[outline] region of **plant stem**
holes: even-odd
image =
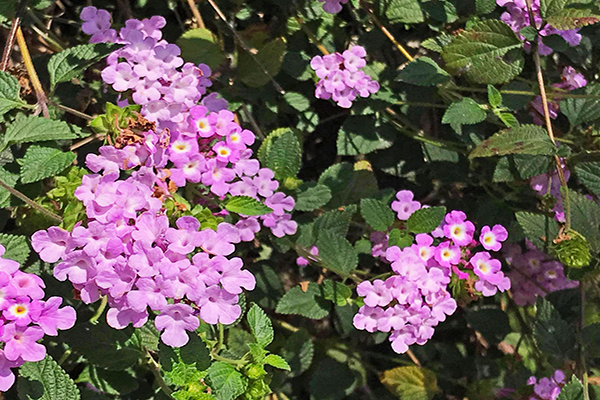
[[[299,24],[301,28],[306,34],[309,38],[317,47],[321,52],[324,55],[329,55],[330,53],[319,40],[312,31],[305,26],[304,23],[303,19],[300,17],[296,16],[295,18],[296,20]]]
[[[161,389],[169,398],[173,399],[172,395],[173,391],[167,384],[164,380],[161,374],[160,370],[160,366],[154,359],[147,349],[146,351],[147,363],[155,378],[158,384]]]
[[[57,363],[60,365],[62,365],[68,358],[72,352],[72,350],[71,349],[67,349],[63,354],[60,359],[59,359]]]
[[[585,326],[585,285],[583,280],[580,284],[581,307],[580,318],[580,328],[579,332],[580,340],[580,358],[579,363],[582,370],[583,390],[584,400],[590,400],[588,379],[588,375],[585,357],[585,347],[583,341],[583,330]]]
[[[45,118],[49,118],[50,117],[47,105],[47,99],[44,90],[34,67],[22,30],[19,25],[16,32],[16,37],[25,66],[36,95],[39,107],[40,107]]]
[[[0,65],[0,71],[5,72],[8,66],[8,65],[14,44],[18,28],[19,28],[21,19],[20,16],[27,2],[26,0],[21,0],[16,10],[15,15],[12,21],[11,28],[6,40],[4,49]]]
[[[103,313],[107,305],[108,300],[107,296],[102,296],[100,305],[96,311],[96,313],[90,318],[89,322],[93,324],[97,324],[99,319]]]
[[[204,23],[203,19],[196,4],[195,5],[195,0],[187,0],[187,2],[191,10],[195,20],[196,20],[196,24],[198,28],[205,29],[206,27]]]
[[[22,193],[10,186],[0,179],[0,188],[3,188],[16,197],[20,199],[30,206],[46,216],[62,224],[62,218],[58,215],[50,211],[38,204],[34,201]]]
[[[222,349],[224,341],[224,328],[223,324],[219,323],[218,324],[218,341],[217,346],[215,350],[215,353],[217,353]]]
[[[437,108],[444,109],[448,108],[448,105],[443,104],[439,104],[423,102],[419,102],[401,101],[397,101],[396,104],[399,105],[404,105],[418,107],[422,107]]]
[[[600,99],[600,95],[586,94],[574,94],[563,92],[557,91],[552,92],[547,92],[547,97],[550,98],[558,97],[561,98],[569,98],[592,99]],[[532,91],[512,90],[505,89],[501,89],[498,91],[502,94],[512,95],[533,96],[539,96],[540,94]],[[487,89],[481,88],[468,87],[458,86],[453,86],[447,90],[463,91],[470,92],[483,93],[487,93]]]
[[[373,13],[365,2],[361,0],[360,3],[362,7],[367,13],[372,22],[375,23],[384,34],[396,47],[408,60],[411,63],[414,59],[410,54],[395,38],[391,33],[379,20]]]
[[[62,105],[51,101],[49,101],[48,104],[61,110],[86,120],[87,121],[93,120],[95,118],[91,116],[82,112],[67,106]]]

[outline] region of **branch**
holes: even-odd
[[[3,188],[16,197],[20,199],[30,206],[46,216],[53,219],[59,223],[62,223],[62,218],[58,215],[48,210],[37,203],[22,193],[10,186],[0,179],[0,188]]]
[[[18,26],[16,33],[16,37],[25,66],[36,95],[38,103],[45,118],[50,118],[47,103],[47,99],[44,90],[36,72],[21,28]]]

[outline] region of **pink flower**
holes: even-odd
[[[391,206],[392,210],[396,211],[398,219],[403,220],[407,220],[411,216],[413,212],[421,208],[421,204],[417,201],[413,201],[414,195],[411,191],[407,190],[400,190],[396,195],[397,201],[392,202]]]
[[[484,226],[481,231],[481,234],[479,240],[482,245],[486,250],[498,251],[502,248],[502,244],[508,237],[508,233],[506,229],[501,225],[496,224],[492,229],[488,226]]]

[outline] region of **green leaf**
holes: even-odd
[[[435,229],[440,225],[446,214],[446,207],[440,206],[442,207],[436,207],[422,208],[414,212],[409,218],[407,222],[407,230],[415,234],[429,233]]]
[[[431,371],[422,367],[412,366],[406,366],[404,367],[398,367],[385,371],[380,378],[381,382],[395,395],[403,400],[431,400],[439,390],[436,375]]]
[[[295,286],[283,296],[277,305],[276,312],[280,314],[291,314],[300,315],[312,319],[321,319],[328,315],[331,307],[331,302],[327,301],[323,296],[322,289],[316,283],[310,282],[305,293],[300,286]]]
[[[178,386],[186,386],[203,378],[206,374],[204,371],[209,368],[211,361],[209,351],[204,342],[196,335],[190,335],[190,340],[186,345],[180,348],[172,348],[161,343],[159,346],[159,354],[161,367],[166,379],[168,383]]]
[[[584,400],[584,392],[582,383],[579,381],[575,375],[573,375],[570,382],[568,383],[562,388],[557,400]]]
[[[585,355],[591,359],[596,358],[600,356],[600,323],[595,323],[585,327],[582,332],[583,338],[583,343],[585,350]]]
[[[264,348],[272,342],[274,337],[274,333],[270,319],[262,309],[257,305],[253,304],[247,314],[247,320],[251,331],[255,338],[257,343]]]
[[[311,399],[328,400],[338,400],[347,399],[350,394],[353,390],[357,378],[353,372],[346,363],[337,360],[330,357],[326,357],[320,361],[310,380],[310,387]]]
[[[412,61],[403,69],[399,72],[398,79],[407,83],[419,86],[434,86],[446,82],[451,79],[451,76],[429,57],[420,57]]]
[[[133,370],[121,371],[110,371],[98,368],[92,365],[88,365],[83,371],[76,380],[76,383],[88,383],[101,392],[111,395],[125,395],[134,391],[139,387],[137,380],[133,374]]]
[[[571,225],[573,229],[583,235],[586,240],[591,246],[592,253],[600,253],[600,229],[597,228],[600,226],[600,206],[594,201],[587,198],[583,195],[573,190],[569,190],[569,196],[571,208]]]
[[[461,133],[462,130],[461,125],[472,125],[484,121],[486,117],[486,111],[482,109],[480,105],[472,99],[466,97],[451,104],[446,111],[442,119],[442,123],[450,124],[457,133]]]
[[[348,231],[350,222],[356,210],[355,205],[347,208],[344,210],[333,210],[322,214],[314,221],[313,228],[313,233],[315,238],[320,238],[321,234],[325,232],[331,232],[335,235],[345,237]]]
[[[281,136],[274,138],[266,157],[266,166],[274,171],[277,179],[282,181],[289,177],[296,177],[300,169],[302,162],[302,149],[297,137],[292,131],[288,130],[281,135]]]
[[[548,17],[547,22],[555,28],[561,30],[566,30],[577,29],[588,25],[597,24],[600,20],[600,16],[593,14],[591,10],[587,9],[579,9],[571,8],[569,9],[565,9],[560,13]]]
[[[300,93],[294,92],[286,92],[283,97],[288,104],[298,111],[302,112],[307,110],[310,106],[310,101],[307,97]]]
[[[536,125],[523,125],[500,131],[482,142],[470,153],[469,158],[498,156],[509,154],[550,155],[556,154],[556,147],[549,138],[544,128]]]
[[[498,117],[508,128],[518,127],[520,125],[518,120],[517,119],[513,114],[509,113],[500,113],[499,112]]]
[[[497,89],[492,85],[487,85],[488,91],[488,101],[490,105],[494,108],[495,108],[499,107],[502,103],[502,96],[499,90]]]
[[[352,290],[344,284],[334,281],[330,279],[326,279],[322,284],[324,296],[324,298],[331,301],[339,306],[343,306],[347,304],[349,299],[352,294]]]
[[[547,251],[547,247],[558,234],[558,225],[554,219],[548,216],[540,214],[536,214],[528,212],[517,212],[515,216],[525,235],[537,248],[543,251]]]
[[[376,199],[368,198],[370,199],[361,199],[360,206],[361,215],[372,228],[378,231],[385,231],[394,223],[396,218],[394,213],[388,205]]]
[[[113,43],[96,43],[94,44],[85,44],[72,47],[53,55],[48,62],[48,70],[50,77],[51,90],[53,90],[58,83],[70,81],[81,73],[87,68],[107,56],[121,46]]]
[[[560,103],[560,110],[568,118],[571,125],[575,126],[584,123],[590,123],[595,121],[600,118],[600,100],[596,99],[576,98],[565,98]],[[600,95],[600,85],[596,84],[590,84],[584,89],[574,91],[575,94],[579,94]]]
[[[367,154],[377,150],[385,149],[391,146],[396,135],[394,129],[387,124],[381,125],[378,124],[375,115],[363,115],[359,116],[351,116],[346,119],[338,133],[337,146],[337,151],[338,155],[352,155]]]
[[[385,16],[390,23],[403,23],[410,24],[423,22],[424,18],[419,1],[417,0],[378,0],[379,9],[379,13]]]
[[[567,7],[579,4],[586,4],[590,2],[589,0],[540,0],[540,15],[545,18],[561,13]]]
[[[25,104],[20,98],[19,94],[20,90],[20,86],[18,81],[15,77],[8,73],[0,70],[0,121],[5,113],[15,108],[20,107]]]
[[[395,228],[389,233],[388,243],[388,247],[397,246],[401,249],[409,246],[413,244],[413,237],[407,231],[403,230],[402,231],[396,228]]]
[[[23,400],[80,400],[80,395],[79,390],[73,381],[65,371],[48,354],[44,359],[38,362],[26,362],[19,368],[18,390],[19,398]]]
[[[64,139],[73,139],[78,137],[74,130],[66,123],[62,121],[48,119],[38,116],[30,116],[26,117],[19,115],[14,122],[7,127],[0,150],[10,145],[14,144]]]
[[[443,49],[442,56],[446,62],[446,68],[452,75],[464,75],[467,80],[477,83],[491,84],[506,83],[520,74],[523,68],[524,62],[522,51],[522,43],[509,26],[498,20],[487,20],[475,24],[472,28],[462,32],[448,45]]]
[[[484,338],[489,342],[491,346],[495,346],[501,342],[512,330],[510,326],[508,315],[502,310],[494,308],[482,308],[478,310],[469,310],[466,314],[466,320],[473,329],[481,333]]]
[[[28,257],[30,253],[30,248],[28,244],[27,238],[25,236],[4,234],[5,233],[0,233],[0,245],[4,246],[6,250],[2,258],[7,259],[14,260],[20,264],[24,264]]]
[[[327,230],[320,233],[316,245],[319,250],[319,255],[321,259],[327,266],[331,270],[343,273],[347,273],[358,267],[358,255],[356,251],[349,241],[345,237],[337,235],[331,231]]]
[[[246,389],[248,385],[248,379],[235,369],[234,365],[219,361],[211,365],[207,372],[207,380],[217,400],[232,400],[238,398]]]
[[[294,377],[300,375],[309,369],[312,363],[314,352],[314,346],[309,334],[304,328],[301,328],[295,332],[284,341],[284,346],[282,350],[282,354],[290,366],[291,370],[290,376]]]
[[[76,158],[75,154],[71,152],[64,152],[57,148],[32,145],[27,150],[23,158],[17,160],[21,168],[21,183],[25,184],[39,181],[49,177],[57,175],[71,165]]]
[[[227,211],[232,212],[243,215],[259,216],[271,213],[273,210],[259,201],[251,197],[247,196],[235,196],[230,198],[226,204],[225,207]]]
[[[588,189],[596,195],[600,195],[600,161],[592,161],[588,162],[583,162],[575,164],[575,171],[579,179],[586,187]]]
[[[218,68],[226,59],[225,55],[222,50],[215,35],[208,29],[204,28],[198,28],[189,30],[183,33],[176,43],[181,49],[181,57],[185,60],[196,64],[203,63],[207,65],[213,70]]]
[[[536,305],[537,310],[536,315],[537,320],[534,325],[534,336],[540,350],[551,359],[553,365],[556,366],[562,365],[565,360],[569,359],[570,355],[574,350],[576,342],[574,329],[565,321],[561,318],[560,314],[548,300],[538,297]]]
[[[378,190],[376,179],[372,172],[365,170],[355,170],[351,163],[343,162],[338,164],[333,165],[323,172],[319,178],[318,183],[328,186],[331,190],[332,194],[332,198],[327,205],[330,209],[353,203],[365,197],[372,197]]]
[[[19,176],[18,174],[14,174],[1,167],[0,168],[0,177],[8,186],[13,187],[17,183]],[[0,208],[8,207],[10,204],[10,200],[11,194],[6,190],[0,187]]]
[[[310,183],[299,186],[296,198],[295,210],[300,211],[311,211],[328,203],[332,196],[331,191],[327,186],[316,183]]]
[[[286,44],[283,39],[278,38],[271,41],[254,46],[258,52],[252,56],[246,51],[242,49],[238,49],[238,78],[246,85],[253,88],[262,86],[266,84],[270,81],[270,77],[274,77],[280,71],[284,54],[286,50]],[[267,70],[268,76],[265,72],[259,65],[256,60]]]
[[[481,15],[485,15],[489,14],[495,10],[496,6],[497,5],[496,0],[476,0],[475,2],[476,10],[477,14]]]
[[[273,354],[268,354],[263,361],[265,364],[270,365],[276,368],[288,371],[292,370],[291,369],[289,365],[285,359],[280,356]]]

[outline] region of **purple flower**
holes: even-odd
[[[327,12],[332,14],[336,14],[340,12],[342,9],[342,4],[346,4],[349,0],[318,0],[319,2],[323,2],[323,10]]]
[[[241,307],[237,304],[238,296],[216,286],[212,286],[207,289],[205,295],[198,303],[200,310],[200,318],[204,321],[210,324],[222,323],[223,324],[231,324],[241,315]]]
[[[5,392],[12,387],[15,381],[15,376],[11,369],[18,367],[25,362],[21,359],[17,359],[16,361],[11,361],[7,359],[3,350],[0,350],[0,392]]]
[[[221,262],[217,263],[218,267],[215,269],[221,274],[220,281],[223,288],[228,292],[234,294],[238,294],[242,292],[242,288],[249,290],[253,290],[256,285],[256,280],[250,271],[246,270],[242,270],[243,262],[240,258],[236,257],[228,260],[224,257],[218,256],[212,259],[214,262],[217,258],[221,258]]]
[[[46,335],[54,336],[58,335],[57,329],[66,330],[74,326],[76,319],[76,312],[72,307],[67,306],[59,308],[62,303],[63,299],[59,297],[51,297],[43,303],[43,307],[39,316],[36,321],[36,322],[43,330]]]
[[[372,282],[368,281],[364,281],[357,286],[357,292],[359,296],[364,297],[364,304],[370,307],[385,306],[389,304],[392,299],[392,295],[388,290],[384,282],[384,281],[378,279]]]
[[[407,220],[411,216],[413,212],[421,208],[421,204],[417,201],[413,201],[414,195],[411,191],[407,190],[400,190],[396,195],[397,201],[392,202],[391,206],[392,210],[396,211],[398,219],[403,220]]]
[[[197,317],[192,314],[192,309],[188,304],[172,304],[164,307],[160,315],[155,318],[155,326],[159,331],[163,331],[161,335],[161,340],[166,344],[172,347],[182,347],[189,341],[189,337],[186,331],[195,331],[199,326],[199,321]]]
[[[380,318],[384,316],[384,310],[379,307],[370,307],[365,305],[360,308],[358,313],[353,317],[353,323],[356,328],[360,330],[365,330],[372,333],[377,330],[378,323]]]
[[[42,360],[46,354],[46,347],[36,342],[44,336],[44,332],[41,328],[36,326],[20,327],[13,323],[9,323],[4,326],[4,331],[0,338],[4,343],[4,354],[7,359],[11,361],[15,361],[21,358],[26,361],[34,362]]]
[[[486,250],[498,251],[502,248],[502,244],[508,237],[508,233],[506,229],[501,225],[496,224],[492,229],[488,226],[484,226],[481,231],[481,234],[479,240],[482,245]]]
[[[46,231],[38,231],[33,234],[31,238],[32,246],[39,255],[42,260],[49,263],[53,263],[59,260],[64,254],[68,244],[69,232],[58,227],[51,227]]]
[[[452,211],[445,216],[445,224],[443,228],[445,236],[453,241],[457,246],[465,246],[471,243],[475,229],[474,224],[466,219],[466,214],[461,211]]]

